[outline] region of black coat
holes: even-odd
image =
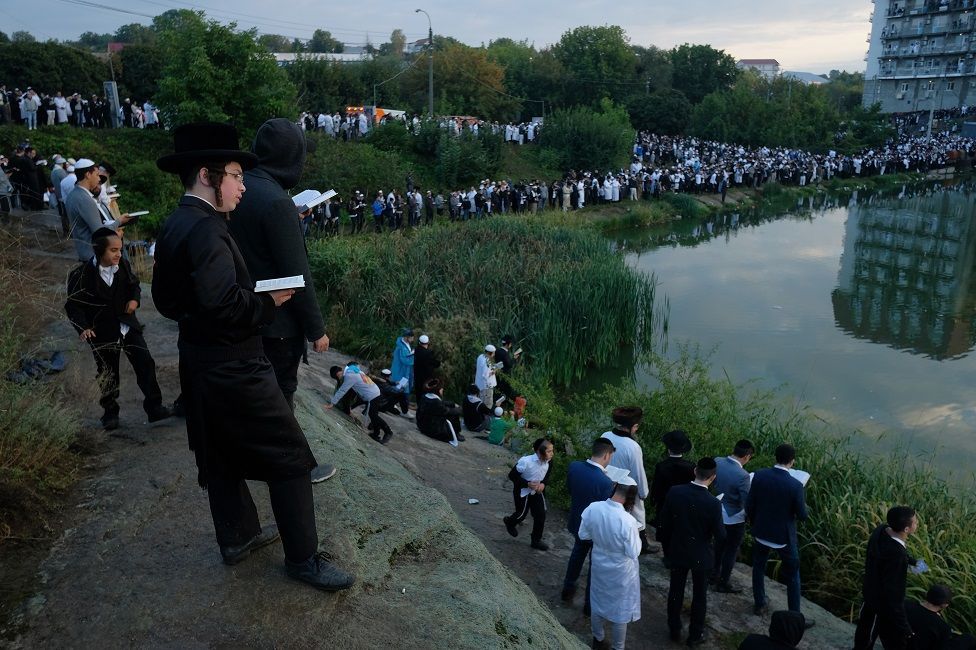
[[[907,637],[911,632],[904,609],[907,574],[909,562],[907,550],[887,533],[887,525],[881,524],[873,531],[868,541],[863,582],[863,595],[865,603],[873,608],[883,617],[889,626],[893,626]]]
[[[424,383],[435,376],[435,370],[441,366],[440,362],[429,348],[419,345],[414,352],[414,387],[418,397],[425,392]]]
[[[772,614],[769,631],[770,635],[749,634],[739,646],[738,650],[794,650],[802,639],[805,629],[805,619],[799,612],[777,611]]]
[[[302,431],[279,388],[272,367],[265,358],[258,328],[274,319],[274,300],[268,295],[255,293],[244,261],[222,215],[197,197],[183,196],[178,207],[164,223],[156,245],[152,298],[161,314],[179,323],[180,375],[190,449],[195,452],[200,484],[205,487],[209,475],[267,481],[294,478],[315,468],[315,462]]]
[[[696,570],[713,568],[714,560],[713,539],[724,539],[726,533],[722,518],[720,501],[704,487],[689,483],[674,486],[668,491],[663,507],[658,513],[657,522],[657,538],[670,549],[669,558],[673,567]]]
[[[453,403],[424,395],[419,401],[416,416],[416,424],[419,431],[432,438],[442,441],[448,442],[453,439],[447,425],[448,421],[451,421],[456,433],[458,433],[456,422],[461,413],[460,407]]]
[[[256,281],[283,277],[304,276],[306,286],[275,312],[274,320],[260,330],[262,336],[277,338],[301,337],[309,341],[319,340],[326,332],[310,271],[304,235],[295,204],[285,190],[294,187],[301,175],[305,156],[305,137],[300,127],[284,120],[271,120],[259,129],[254,147],[259,157],[259,166],[246,172],[244,181],[246,190],[240,203],[229,216],[229,228],[240,249],[251,277]]]
[[[71,323],[79,333],[87,329],[95,330],[95,344],[117,341],[120,336],[120,324],[123,323],[137,331],[142,331],[142,326],[134,314],[125,314],[125,305],[134,299],[138,304],[141,300],[141,286],[127,259],[121,259],[111,287],[102,280],[97,265],[91,261],[81,263],[69,273],[67,285],[67,300],[65,304],[65,310]]]
[[[674,457],[669,457],[656,464],[650,493],[651,500],[658,512],[663,507],[666,495],[672,486],[688,483],[694,480],[694,464],[682,458]]]

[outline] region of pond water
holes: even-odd
[[[660,291],[670,302],[667,354],[675,356],[682,341],[714,349],[711,359],[717,377],[726,372],[735,381],[758,379],[765,387],[782,387],[783,394],[806,405],[841,431],[860,430],[858,442],[878,453],[899,447],[939,466],[969,474],[976,464],[976,318],[976,187],[963,183],[934,183],[885,194],[858,194],[804,199],[794,209],[773,214],[725,214],[694,223],[681,222],[662,230],[623,234],[614,243],[627,252],[630,265],[657,276]],[[650,382],[645,370],[637,368],[638,380]]]

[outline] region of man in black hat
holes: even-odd
[[[257,294],[245,263],[227,227],[227,214],[237,206],[244,192],[243,169],[255,166],[256,156],[239,150],[237,130],[226,124],[208,123],[183,125],[174,131],[175,152],[156,161],[161,170],[178,174],[186,190],[176,210],[165,221],[156,245],[152,296],[160,313],[179,322],[180,375],[190,449],[195,452],[199,484],[207,489],[217,539],[224,562],[233,566],[251,553],[281,537],[287,575],[329,592],[350,587],[355,578],[329,562],[319,551],[310,477],[315,462],[305,437],[277,383],[272,367],[265,357],[259,328],[273,322],[276,310],[295,293],[290,289]],[[266,481],[277,526],[262,528],[245,480]]]
[[[673,430],[662,436],[662,441],[668,451],[668,457],[656,464],[650,494],[656,513],[660,513],[669,490],[674,486],[689,483],[695,479],[695,465],[682,457],[691,450],[692,444],[686,433],[681,430]],[[669,548],[667,540],[659,540],[662,544],[662,551],[665,561],[668,562]]]
[[[304,276],[305,288],[275,312],[274,320],[260,330],[265,355],[272,366],[279,386],[290,407],[294,410],[294,395],[298,386],[298,368],[307,351],[306,341],[311,342],[313,351],[324,352],[329,349],[329,341],[311,277],[302,228],[294,203],[285,191],[296,186],[302,174],[307,151],[314,148],[314,141],[307,141],[301,126],[283,118],[275,118],[267,121],[259,128],[252,145],[252,151],[258,160],[256,168],[245,171],[244,180],[247,190],[228,225],[253,279],[260,280],[297,276]],[[312,483],[319,483],[335,475],[336,469],[332,464],[319,464],[312,472]]]
[[[642,421],[643,411],[638,407],[618,407],[613,410],[612,417],[614,424],[613,430],[603,433],[602,437],[610,440],[616,451],[610,465],[629,472],[637,487],[638,496],[629,513],[638,521],[641,543],[641,553],[646,554],[651,552],[646,535],[646,519],[644,501],[648,495],[648,483],[644,466],[642,449],[636,438],[637,431]]]
[[[672,641],[680,641],[682,629],[681,613],[688,572],[692,575],[693,595],[687,646],[704,644],[704,627],[706,611],[708,573],[714,562],[713,539],[723,539],[725,535],[720,502],[708,490],[716,475],[716,464],[713,458],[703,457],[694,468],[695,477],[692,482],[674,486],[668,492],[658,518],[658,536],[668,542],[671,576],[668,598],[668,624]]]

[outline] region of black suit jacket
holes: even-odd
[[[674,486],[689,483],[694,480],[694,464],[683,458],[669,457],[656,464],[650,494],[651,499],[657,512],[663,507],[667,493]]]
[[[440,362],[429,348],[418,345],[415,350],[414,357],[414,385],[415,391],[419,396],[426,392],[423,386],[425,382],[434,377],[436,368],[440,367]]]
[[[865,603],[872,607],[883,616],[888,624],[893,626],[907,637],[911,632],[905,611],[904,604],[909,557],[906,548],[888,534],[886,525],[882,524],[875,529],[869,538],[867,546],[863,584],[863,595]]]
[[[65,310],[72,324],[79,333],[87,329],[95,330],[95,343],[105,343],[119,340],[121,322],[137,331],[142,331],[142,326],[134,314],[125,314],[125,306],[130,300],[141,301],[141,289],[138,278],[132,270],[128,260],[121,259],[111,287],[102,280],[97,266],[91,261],[81,263],[70,272],[67,284],[67,300],[65,304]]]
[[[725,539],[726,533],[722,518],[720,501],[709,492],[707,488],[695,484],[688,483],[672,487],[668,492],[662,509],[658,515],[658,539],[670,549],[669,556],[673,568],[710,569],[714,563],[713,539]]]

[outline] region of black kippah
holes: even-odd
[[[116,231],[106,227],[101,227],[95,231],[92,235],[91,240],[93,242],[99,239],[110,237],[118,237],[119,235]]]

